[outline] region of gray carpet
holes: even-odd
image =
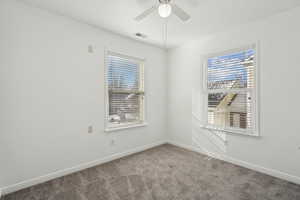
[[[215,159],[208,160],[206,156],[192,152],[170,145],[163,145],[158,147],[105,164],[54,180],[5,196],[3,200],[172,200],[261,200],[300,200],[300,186],[250,170]]]

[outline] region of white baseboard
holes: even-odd
[[[253,164],[251,163],[236,159],[232,157],[224,155],[220,155],[215,153],[210,152],[205,149],[201,149],[200,147],[196,147],[192,145],[187,145],[172,141],[168,141],[167,143],[180,147],[185,149],[203,154],[217,159],[247,168],[256,171],[272,176],[278,178],[297,184],[300,184],[300,177],[292,175],[291,175],[287,173],[272,169]]]
[[[158,142],[157,142],[142,146],[134,148],[124,152],[111,155],[100,159],[85,163],[69,168],[57,171],[52,173],[27,180],[2,188],[0,188],[0,199],[1,197],[1,193],[2,191],[2,195],[8,194],[28,187],[45,182],[60,177],[76,172],[92,167],[105,163],[109,162],[113,160],[127,156],[136,153],[155,147],[167,143],[164,141],[160,141]]]

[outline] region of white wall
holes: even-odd
[[[296,182],[300,182],[300,131],[299,124],[300,100],[299,85],[300,67],[299,63],[300,29],[299,23],[300,17],[300,8],[296,8],[290,11],[268,18],[264,20],[243,25],[228,31],[209,36],[200,40],[191,42],[181,47],[169,51],[168,67],[169,71],[168,86],[168,109],[169,137],[172,142],[193,148],[198,147],[203,151],[207,151],[225,158],[226,157],[248,166],[255,166],[272,174],[279,175],[284,178],[289,178]],[[260,56],[260,63],[259,67],[260,75],[260,113],[260,138],[235,135],[227,135],[228,144],[217,141],[208,131],[198,128],[204,116],[200,113],[203,111],[202,70],[203,56],[208,54],[241,47],[257,42],[259,40]]]
[[[0,86],[1,90],[0,105],[0,188],[9,186],[60,170],[103,158],[111,155],[165,140],[166,124],[166,52],[162,49],[137,42],[57,15],[10,0],[0,0]],[[104,132],[104,47],[135,57],[146,58],[145,69],[145,75],[147,110],[146,114],[148,126],[109,133]],[[94,134],[87,134],[89,124],[94,126]],[[94,53],[88,53],[88,45],[93,45]],[[111,139],[115,139],[115,146],[110,145]]]

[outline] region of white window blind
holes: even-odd
[[[207,99],[206,110],[207,110],[206,114],[207,127],[215,129],[228,131],[232,132],[249,134],[253,135],[257,135],[256,128],[257,127],[256,120],[256,72],[256,56],[255,47],[221,54],[216,56],[212,56],[207,59],[205,77],[206,101]]]
[[[144,72],[143,65],[142,61],[124,56],[116,54],[111,53],[107,55],[107,67],[106,74],[108,103],[107,104],[107,116],[106,116],[108,128],[113,127],[127,126],[132,124],[136,124],[143,123],[144,119]]]

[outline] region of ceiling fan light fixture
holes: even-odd
[[[161,3],[158,8],[158,12],[159,14],[162,18],[166,18],[166,17],[170,16],[171,12],[172,12],[172,8],[170,4],[166,3]]]

